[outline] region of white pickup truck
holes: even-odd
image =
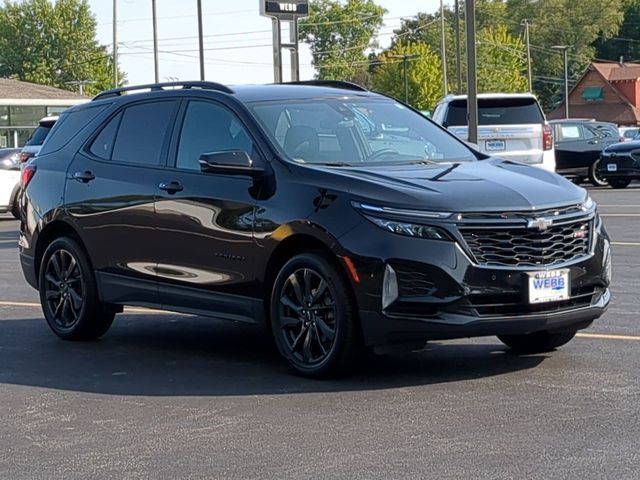
[[[552,131],[535,96],[529,93],[521,94],[490,93],[478,95],[478,149],[484,153],[529,164],[551,171],[555,171],[555,158]],[[463,140],[468,141],[467,112],[467,97],[463,95],[449,95],[440,101],[434,111],[432,119]]]
[[[20,153],[20,149],[5,148],[0,150],[0,213],[11,212],[17,219],[18,215],[18,195],[20,183],[20,169],[18,157]]]

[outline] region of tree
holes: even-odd
[[[534,78],[534,89],[540,98],[545,109],[550,110],[556,101],[562,99],[564,65],[562,55],[549,47],[556,45],[570,45],[569,77],[574,79],[581,75],[594,56],[595,50],[591,44],[597,39],[609,39],[617,34],[623,17],[621,0],[506,0],[506,16],[510,19],[509,24],[512,32],[521,30],[520,23],[522,19],[528,19],[530,23],[530,38],[532,46],[532,59]]]
[[[623,0],[623,21],[619,31],[615,37],[607,39],[598,38],[593,44],[596,50],[596,58],[618,61],[622,57],[627,60],[632,61],[640,61],[640,0]]]
[[[310,4],[310,16],[300,21],[299,32],[300,40],[309,44],[313,58],[313,64],[317,70],[317,78],[322,79],[353,80],[366,75],[368,62],[365,51],[376,46],[374,35],[383,24],[383,16],[387,11],[370,0],[348,0],[344,3],[337,0],[317,0]]]
[[[528,83],[526,76],[526,64],[525,47],[522,40],[509,34],[505,26],[499,27],[485,27],[478,32],[477,41],[477,83],[479,92],[522,92],[527,91]]]
[[[415,59],[408,60],[407,70],[408,84],[408,101],[413,107],[422,110],[431,110],[442,96],[442,75],[440,58],[426,43],[408,43],[404,44],[398,44],[381,54],[378,58],[379,65],[373,70],[372,82],[375,89],[381,92],[404,100],[403,60],[394,56],[409,55],[418,55]]]
[[[104,46],[99,45],[96,39],[96,20],[90,9],[86,0],[58,0],[53,4],[47,0],[25,0],[20,2],[16,1],[8,1],[0,9],[0,75],[4,77],[15,77],[21,80],[73,90],[78,87],[71,86],[67,82],[78,80],[84,80],[96,82],[86,86],[85,91],[90,95],[112,87],[113,59]]]

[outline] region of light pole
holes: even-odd
[[[467,98],[468,142],[475,144],[478,142],[478,116],[477,93],[476,56],[476,41],[475,18],[475,1],[465,1],[465,12],[467,55],[467,89],[468,93]]]
[[[117,0],[113,0],[113,83],[113,87],[116,88],[118,87],[118,48],[117,25]]]
[[[443,90],[444,96],[448,95],[447,73],[446,54],[446,47],[445,30],[444,7],[444,1],[440,0],[441,32],[441,57],[443,80]]]
[[[556,45],[551,47],[552,49],[562,51],[564,56],[564,86],[565,92],[564,96],[565,110],[565,118],[569,119],[569,97],[568,74],[568,50],[574,47],[571,45]]]
[[[521,23],[525,30],[525,39],[527,60],[527,64],[528,82],[529,92],[532,92],[532,69],[530,47],[529,25],[530,26],[528,19],[524,19]]]
[[[204,49],[203,40],[203,31],[202,8],[202,0],[197,0],[197,6],[198,28],[199,57],[200,73],[200,80],[204,81],[205,79]]]
[[[154,79],[155,83],[159,83],[159,59],[158,50],[157,27],[157,17],[156,0],[152,0],[152,17],[153,39],[153,44],[154,66]]]
[[[456,93],[462,93],[462,77],[461,58],[460,35],[460,11],[459,0],[455,0],[454,4],[455,14],[454,21],[455,39],[456,61]]]
[[[417,58],[420,56],[417,54],[406,54],[402,55],[391,55],[391,58],[398,58],[402,59],[403,65],[403,70],[404,92],[404,100],[408,105],[408,60]]]

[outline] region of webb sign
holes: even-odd
[[[263,16],[268,16],[277,18],[281,20],[293,20],[300,17],[305,17],[309,15],[309,0],[292,0],[284,1],[264,0],[260,0],[260,14]]]

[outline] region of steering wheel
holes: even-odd
[[[398,151],[391,148],[383,148],[385,149],[378,150],[374,152],[365,159],[368,161],[377,160],[377,159],[386,155],[396,155],[400,153]]]

